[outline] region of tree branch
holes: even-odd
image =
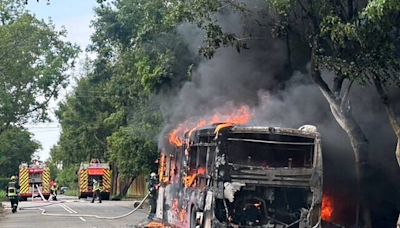
[[[391,125],[398,139],[400,139],[400,120],[394,109],[393,104],[384,88],[383,84],[376,73],[374,72],[373,71],[374,77],[374,82],[376,89],[385,108]]]
[[[336,75],[335,79],[334,77],[333,87],[333,91],[334,95],[336,98],[337,99],[341,98],[340,97],[341,92],[343,83],[345,78],[343,75]]]
[[[349,96],[352,85],[354,81],[355,80],[350,80],[350,81],[341,99],[340,109],[343,111],[350,112],[351,108],[350,103],[350,96]]]
[[[314,82],[318,85],[321,91],[331,105],[334,105],[334,109],[335,107],[336,111],[339,111],[339,106],[335,97],[333,93],[326,82],[325,82],[321,76],[321,73],[319,68],[316,62],[315,52],[314,47],[312,51],[311,64],[311,77]]]
[[[97,137],[96,133],[93,133],[94,137],[99,143],[105,147],[106,147],[107,144],[105,143]]]
[[[348,12],[348,20],[350,21],[354,15],[354,9],[353,0],[347,0]]]
[[[311,21],[313,25],[313,33],[316,29],[317,31],[318,25],[317,20],[315,16],[312,14],[310,10],[307,10],[307,9],[304,5],[301,0],[297,0],[297,1],[302,9],[306,14]]]
[[[58,85],[55,85],[53,89],[50,94],[51,95],[47,97],[47,99],[43,100],[45,101],[39,104],[34,108],[30,110],[30,113],[38,111],[40,109],[44,109],[50,101],[53,98],[57,91]]]

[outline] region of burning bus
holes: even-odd
[[[321,222],[322,202],[322,161],[320,137],[316,127],[308,125],[296,129],[269,127],[245,126],[223,123],[195,129],[186,132],[181,141],[170,141],[175,144],[175,150],[161,153],[159,172],[161,186],[159,191],[156,217],[165,224],[175,227],[268,227],[272,228],[285,227],[319,227]]]

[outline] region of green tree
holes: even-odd
[[[63,128],[60,138],[59,147],[54,149],[52,153],[52,157],[54,161],[62,161],[67,168],[70,164],[78,164],[83,161],[88,162],[92,158],[106,159],[107,151],[106,139],[113,131],[104,124],[104,119],[114,112],[114,110],[103,94],[102,83],[94,83],[98,79],[89,76],[80,80],[74,94],[66,99],[66,103],[61,103],[57,114],[60,123]]]
[[[76,166],[71,166],[60,171],[59,172],[57,176],[57,182],[59,187],[64,186],[68,187],[71,189],[76,190],[78,187],[78,176],[77,174],[78,170],[78,166],[74,165]]]
[[[66,31],[56,31],[53,24],[39,20],[25,10],[23,0],[6,0],[0,2],[0,83],[3,87],[0,91],[0,136],[1,140],[0,147],[1,164],[3,175],[16,174],[20,161],[29,161],[35,150],[39,148],[38,143],[31,140],[31,134],[21,127],[29,120],[40,121],[47,121],[47,108],[50,100],[57,97],[59,90],[66,86],[68,74],[65,72],[73,66],[73,61],[79,50],[70,43],[63,41]]]
[[[85,159],[96,151],[103,152],[101,156],[111,161],[115,170],[113,175],[121,175],[127,180],[119,195],[124,195],[135,177],[140,173],[148,172],[153,164],[157,153],[157,136],[163,125],[163,119],[158,105],[155,98],[160,92],[164,92],[181,85],[183,81],[187,80],[188,72],[196,58],[188,50],[176,30],[177,25],[166,19],[168,8],[164,1],[158,0],[139,0],[131,1],[123,0],[110,3],[104,3],[96,9],[97,18],[93,23],[95,30],[89,50],[96,53],[96,59],[88,63],[89,67],[86,74],[79,82],[74,94],[70,96],[66,102],[62,104],[58,113],[63,130],[58,148],[54,150],[53,158],[57,160],[69,160],[71,164],[81,159]]]
[[[12,125],[20,125],[26,123],[28,119],[47,120],[47,107],[50,100],[57,97],[60,88],[65,87],[67,83],[68,74],[65,72],[73,66],[73,60],[77,53],[78,49],[71,44],[61,40],[65,35],[65,31],[56,32],[52,24],[41,21],[24,11],[23,5],[17,3],[21,1],[10,1],[1,2],[0,9],[0,17],[2,24],[0,27],[0,50],[1,54],[0,65],[0,83],[5,87],[0,90],[0,105],[2,108],[0,111],[0,132]]]
[[[111,136],[109,138],[110,148],[112,152],[111,157],[111,161],[118,165],[118,172],[122,178],[126,179],[126,183],[121,187],[119,195],[121,196],[125,195],[129,187],[135,178],[141,174],[148,173],[155,168],[155,161],[158,155],[157,145],[153,138],[146,138],[144,129],[140,129],[129,127],[121,128]]]
[[[12,175],[18,175],[19,166],[22,162],[26,162],[30,161],[31,157],[36,150],[40,148],[39,143],[31,140],[32,135],[27,131],[21,128],[12,127],[4,131],[0,136],[0,176],[5,177],[9,177]]]

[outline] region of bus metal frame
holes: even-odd
[[[162,150],[160,159],[159,174],[161,186],[159,190],[156,218],[166,224],[176,227],[262,227],[277,228],[296,227],[300,228],[311,227],[320,227],[321,222],[322,190],[322,159],[320,134],[313,128],[306,127],[298,129],[270,127],[230,126],[224,127],[216,126],[200,129],[186,133],[183,146],[168,152]]]

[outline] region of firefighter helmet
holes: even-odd
[[[152,172],[150,175],[151,178],[155,178],[156,177],[156,173]]]
[[[15,176],[11,176],[10,180],[11,179],[13,181],[17,180],[17,177]]]

